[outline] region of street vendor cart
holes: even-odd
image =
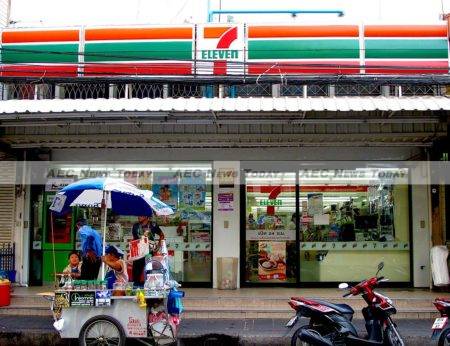
[[[152,248],[155,244],[143,238],[130,250],[126,261],[132,261],[146,256],[146,280],[143,288],[135,288],[132,283],[121,283],[112,289],[107,289],[107,282],[103,280],[74,280],[69,276],[62,286],[46,298],[51,300],[54,319],[54,326],[62,338],[79,338],[79,345],[125,345],[127,338],[139,339],[143,344],[152,345],[175,343],[182,309],[181,299],[185,294],[177,289],[180,285],[170,278],[170,274],[167,250],[163,240],[158,256],[150,256]],[[118,214],[127,215],[149,215],[153,212],[168,215],[173,213],[170,207],[153,197],[150,191],[141,190],[126,182],[105,178],[107,179],[87,179],[67,186],[58,193],[50,209],[59,213],[73,206],[96,206],[103,209],[103,232],[106,228],[106,209],[110,208]],[[103,254],[105,249],[105,238],[103,233]],[[104,273],[104,268],[102,268],[102,278]]]
[[[147,271],[147,276],[152,278],[160,276],[164,279],[150,288],[146,285],[145,289],[134,289],[130,287],[113,290],[106,289],[103,281],[74,282],[55,291],[52,307],[55,320],[54,326],[59,331],[61,338],[79,338],[79,345],[124,345],[127,338],[139,339],[142,343],[150,345],[161,345],[175,342],[180,321],[181,306],[180,299],[184,296],[183,292],[177,290],[178,285],[175,281],[169,280],[164,263],[154,260],[149,261],[156,270]]]

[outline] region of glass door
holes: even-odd
[[[297,267],[298,259],[297,255],[296,208],[296,174],[291,172],[271,174],[267,177],[267,173],[247,172],[245,176],[245,194],[246,198],[245,211],[245,265],[244,284],[295,284],[297,280]]]

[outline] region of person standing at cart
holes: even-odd
[[[137,240],[144,236],[148,237],[150,241],[155,241],[155,235],[159,235],[159,242],[158,246],[161,247],[161,242],[164,238],[164,234],[160,228],[152,218],[148,216],[138,216],[138,222],[133,225],[132,232],[133,240]],[[144,270],[145,264],[145,258],[133,261],[132,273],[133,281],[135,286],[143,286],[144,284],[143,276],[142,275]]]
[[[78,220],[76,225],[77,229],[81,242],[82,257],[81,276],[81,280],[96,280],[98,276],[101,264],[102,248],[102,240],[100,234],[94,229],[88,225],[85,219]]]

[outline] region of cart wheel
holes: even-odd
[[[119,322],[114,318],[107,316],[97,316],[88,320],[83,326],[80,332],[79,339],[79,346],[125,346],[126,338],[124,331]]]

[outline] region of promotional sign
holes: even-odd
[[[197,176],[188,176],[190,177],[183,176],[180,181],[180,208],[183,209],[192,208],[196,210],[205,210],[206,188],[206,173],[202,173]]]
[[[91,307],[95,306],[95,298],[96,296],[95,291],[78,291],[76,292],[70,292],[70,306],[73,307]]]
[[[154,173],[152,190],[156,198],[168,205],[176,211],[178,202],[178,177],[176,172],[156,172]]]
[[[197,74],[212,74],[216,75],[235,74],[244,74],[244,25],[229,24],[225,25],[218,24],[213,26],[201,25],[197,25],[197,48],[196,52],[197,62]]]
[[[294,230],[286,229],[267,230],[261,229],[248,229],[246,232],[246,240],[253,241],[259,240],[263,240],[270,241],[270,240],[277,241],[295,241],[296,239],[295,228]]]
[[[264,241],[260,241],[259,244],[258,272],[259,280],[264,281],[271,280],[286,281],[286,242]]]
[[[103,290],[105,291],[96,291],[95,294],[95,298],[96,298],[95,302],[95,306],[100,307],[106,306],[110,306],[111,304],[111,291],[107,290]]]
[[[148,238],[146,237],[141,237],[141,239],[133,240],[129,242],[129,251],[127,259],[128,261],[132,261],[145,257],[150,251]]]
[[[147,326],[146,321],[140,319],[136,317],[128,317],[128,322],[126,326],[127,335],[131,337],[146,337],[147,335]]]
[[[45,186],[45,191],[48,192],[55,192],[59,191],[66,186],[74,182],[74,178],[52,178],[47,180],[47,182]]]
[[[317,214],[323,214],[323,194],[321,193],[312,193],[307,195],[308,203],[308,214],[309,216],[313,216]]]
[[[221,211],[233,211],[234,209],[234,196],[233,192],[228,192],[230,193],[219,193],[218,196],[218,204],[219,202],[218,210]]]

